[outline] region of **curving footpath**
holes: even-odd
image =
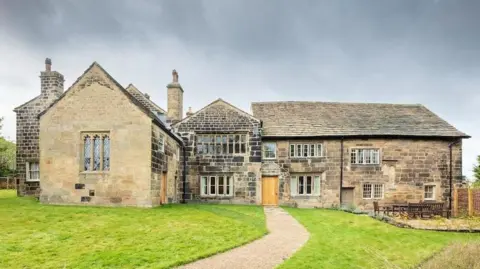
[[[253,242],[243,246],[185,265],[178,268],[189,269],[218,269],[222,268],[239,269],[247,268],[252,269],[270,269],[282,263],[306,243],[309,238],[309,233],[303,226],[283,209],[276,207],[265,207],[264,210],[266,218],[267,227],[269,234]]]

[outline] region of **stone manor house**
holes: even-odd
[[[46,204],[72,204],[151,207],[167,203],[217,202],[224,203],[329,207],[350,204],[363,208],[372,207],[372,201],[388,202],[416,202],[426,200],[449,201],[451,185],[460,183],[462,179],[462,139],[470,137],[455,128],[422,105],[414,104],[339,103],[329,102],[253,102],[250,114],[221,99],[216,100],[194,113],[189,111],[184,118],[183,89],[174,70],[172,82],[167,85],[167,110],[162,109],[132,84],[124,88],[95,61],[65,92],[63,74],[51,70],[51,59],[45,59],[45,70],[40,73],[40,92],[38,96],[15,109],[17,116],[17,170],[19,174],[18,195],[34,195]]]

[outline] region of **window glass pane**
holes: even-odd
[[[318,144],[317,147],[317,153],[316,151],[317,156],[323,156],[323,148],[322,144]]]
[[[228,151],[229,154],[233,154],[234,152],[234,142],[232,141],[230,141],[228,145],[229,148]]]
[[[224,193],[224,178],[225,177],[222,176],[218,177],[218,193],[219,195],[223,195]]]
[[[237,142],[235,142],[234,153],[240,153],[240,146],[239,142],[235,141]]]
[[[309,145],[305,144],[304,146],[303,144],[303,155],[304,157],[308,157],[309,151]]]
[[[241,142],[246,142],[246,135],[241,135]]]
[[[312,194],[312,178],[311,176],[307,176],[306,179],[306,194]]]
[[[216,137],[216,143],[218,144],[222,143],[222,136],[218,135]]]
[[[300,144],[301,145],[297,145],[297,148],[296,157],[300,157],[303,156],[302,149],[302,145]]]
[[[242,142],[241,147],[241,151],[239,152],[243,153],[246,153],[246,143]]]
[[[356,150],[352,150],[351,153],[351,162],[352,164],[356,164],[357,162],[357,157],[356,159],[357,154]]]
[[[86,136],[84,140],[84,170],[86,171],[90,170],[91,158],[91,138],[88,136]]]
[[[222,144],[218,143],[215,145],[216,149],[216,154],[218,155],[222,154]]]
[[[375,164],[379,164],[379,150],[373,150],[372,159],[372,163]]]
[[[312,157],[316,156],[315,152],[316,148],[314,144],[311,144],[310,147],[310,157]]]
[[[226,187],[225,191],[227,195],[230,195],[230,190],[231,184],[230,179],[231,181],[231,177],[225,177],[226,179],[226,185],[225,189]]]
[[[216,194],[216,178],[214,177],[210,177],[209,187],[210,191],[209,194],[214,195]]]
[[[222,143],[225,144],[227,143],[227,135],[222,135]]]
[[[357,152],[357,163],[362,164],[364,163],[363,152],[365,152],[361,149],[358,149]]]
[[[38,180],[39,178],[39,163],[37,162],[33,162],[29,163],[29,179],[34,180]]]
[[[365,163],[368,164],[372,163],[371,162],[371,156],[373,152],[371,151],[373,150],[364,150],[365,159]]]
[[[364,184],[363,187],[363,198],[366,199],[370,199],[372,196],[372,185],[370,184]]]
[[[214,153],[214,145],[211,143],[209,143],[208,146],[208,154],[213,155]]]
[[[110,168],[110,140],[108,136],[104,136],[103,141],[103,169],[104,171],[108,171]]]
[[[93,159],[94,163],[93,170],[97,171],[100,170],[100,137],[96,136],[94,138],[94,154]]]
[[[299,176],[298,179],[298,194],[304,194],[304,178],[303,176]]]
[[[295,156],[295,146],[296,145],[292,144],[290,146],[290,156],[293,157]]]
[[[374,198],[379,199],[381,199],[383,196],[383,184],[375,184],[374,187]]]

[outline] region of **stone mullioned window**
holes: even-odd
[[[198,134],[196,137],[196,146],[198,155],[226,155],[245,154],[247,150],[247,134]]]
[[[323,144],[309,144],[303,143],[301,144],[290,144],[290,157],[293,158],[300,158],[319,157],[323,157]]]
[[[201,176],[201,196],[233,196],[233,184],[231,176],[219,175],[221,176]]]
[[[82,171],[110,171],[110,138],[109,133],[105,133],[101,132],[97,133],[96,132],[92,133],[82,133],[83,149],[83,163]]]
[[[307,175],[295,175],[291,177],[291,181],[290,187],[292,196],[313,195],[320,195],[321,179],[322,178],[318,175],[311,175],[305,174]]]
[[[369,183],[364,183],[363,186],[363,191],[362,195],[363,199],[383,199],[384,191],[384,184],[378,184],[380,183],[375,184]]]
[[[364,148],[356,148],[351,150],[351,164],[379,164],[380,155],[380,151],[379,149],[375,149],[369,148],[370,149]]]

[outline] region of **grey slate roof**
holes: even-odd
[[[278,137],[343,136],[411,136],[434,137],[455,137],[470,138],[465,133],[461,132],[422,105],[416,104],[393,104],[359,103],[310,102],[309,102],[268,102],[252,103],[252,114],[263,121],[263,136]]]
[[[155,113],[159,113],[166,114],[166,111],[160,107],[158,105],[148,98],[139,90],[133,84],[129,84],[126,90],[141,103],[145,106],[151,111]]]

